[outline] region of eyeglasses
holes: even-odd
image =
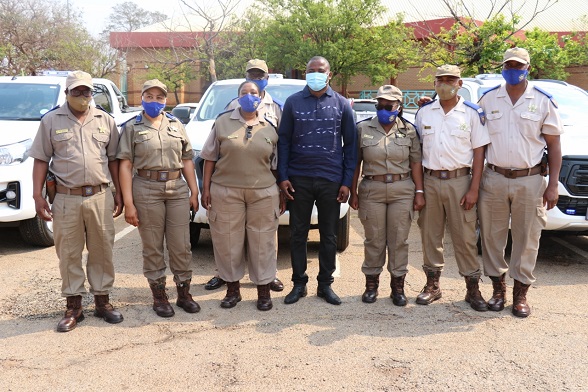
[[[69,93],[72,97],[78,97],[83,95],[85,97],[91,97],[92,95],[92,90],[82,90],[72,89],[74,90],[70,90]]]
[[[376,110],[380,110],[384,109],[388,111],[392,111],[399,108],[400,104],[398,103],[393,103],[395,104],[383,105],[379,104],[375,104],[375,106]]]
[[[246,133],[246,139],[250,139],[252,136],[252,130],[253,126],[247,126]]]

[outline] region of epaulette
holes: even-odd
[[[54,107],[46,112],[42,115],[41,114],[41,118],[42,118],[49,113],[61,107],[59,106],[61,105],[58,105]]]
[[[228,113],[232,112],[234,110],[228,110],[224,111],[218,114],[216,118],[218,119],[220,116],[225,114]]]
[[[554,107],[558,108],[557,102],[554,100],[553,95],[544,90],[539,87],[534,85],[533,88],[541,93],[547,97],[549,97],[548,98],[554,106]]]
[[[432,99],[432,100],[425,103],[420,106],[415,114],[415,119],[416,117],[416,116],[421,109],[435,102],[436,101],[437,101],[436,99]]]
[[[137,116],[129,118],[129,119],[124,122],[120,124],[120,128],[123,129],[127,123],[128,123],[131,121],[136,120],[135,123],[140,123],[142,120],[142,115],[140,112]]]
[[[489,92],[497,89],[502,85],[498,84],[500,85],[497,85],[483,92],[482,95],[483,96]]]
[[[171,114],[172,113],[165,112],[165,116],[170,120],[175,121],[179,121],[176,117]]]
[[[272,96],[272,98],[273,102],[279,106],[280,110],[283,110],[284,103],[278,99],[277,99]]]
[[[101,105],[96,105],[96,108],[102,111],[107,114],[111,117],[114,118],[114,116],[103,108]]]
[[[278,128],[276,124],[274,124],[274,122],[266,116],[264,114],[264,118],[266,122],[267,122],[275,128],[277,132],[277,130]]]
[[[421,138],[420,133],[419,133],[417,128],[416,125],[409,121],[404,118],[405,117],[399,116],[400,120],[404,123],[405,128],[407,123],[411,125],[415,130],[416,133],[419,140],[421,140]]]
[[[481,124],[485,126],[486,118],[485,113],[483,109],[478,105],[466,100],[464,100],[464,105],[465,105],[476,111],[480,119]]]
[[[238,97],[234,97],[236,98],[231,99],[228,103],[224,108],[224,109],[222,110],[227,111],[229,106],[234,102],[232,101],[238,100]]]

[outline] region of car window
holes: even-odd
[[[464,98],[464,100],[469,101],[471,102],[472,100],[471,95],[468,89],[463,87],[461,87],[458,91],[458,95]]]
[[[59,86],[55,85],[14,83],[0,83],[0,119],[8,120],[12,119],[27,120],[38,120],[45,113],[56,106],[59,93]]]
[[[112,113],[112,104],[110,96],[106,88],[103,84],[94,84],[93,97],[94,101],[96,105],[102,107],[107,113]]]
[[[368,102],[354,102],[353,106],[353,110],[358,111],[365,111],[374,112],[376,111],[375,104],[376,103]]]
[[[550,83],[543,83],[537,82],[536,85],[542,89],[553,95],[554,100],[556,101],[559,109],[560,118],[565,119],[576,116],[584,115],[586,108],[588,105],[588,93],[576,88],[560,84]]]

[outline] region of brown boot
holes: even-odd
[[[514,280],[513,295],[513,304],[512,313],[517,317],[524,318],[530,316],[531,310],[526,300],[526,296],[528,289],[531,285],[521,283],[520,281]]]
[[[119,323],[123,321],[123,317],[121,313],[115,310],[113,306],[109,303],[109,295],[108,294],[104,295],[94,295],[95,307],[94,316],[102,318],[107,322],[113,324]]]
[[[406,274],[401,276],[397,277],[392,276],[391,282],[390,286],[391,286],[392,291],[390,296],[393,300],[394,305],[399,306],[407,306],[407,300],[404,291],[404,283]]]
[[[188,313],[196,313],[200,311],[200,307],[198,303],[194,301],[190,293],[189,294],[190,284],[191,280],[185,280],[187,281],[180,282],[176,284],[178,296],[176,303],[177,306],[183,309]]]
[[[257,285],[258,298],[257,303],[257,308],[262,311],[266,311],[271,309],[273,305],[272,304],[270,293],[270,283],[265,285]]]
[[[489,310],[494,311],[503,311],[506,301],[506,291],[505,274],[503,274],[499,277],[490,276],[490,278],[492,281],[493,289],[493,293],[492,297],[488,302],[488,306]]]
[[[69,296],[66,298],[67,304],[67,309],[65,313],[63,318],[59,322],[57,328],[57,332],[68,332],[72,330],[76,327],[77,323],[82,321],[84,318],[82,306],[82,298],[81,294],[76,296]]]
[[[421,292],[417,297],[416,302],[417,304],[426,305],[430,304],[435,301],[441,298],[442,294],[439,283],[441,271],[425,271],[427,278],[427,282]]]
[[[165,288],[165,279],[160,279],[154,283],[150,283],[150,287],[153,295],[153,309],[159,317],[172,317],[175,313],[173,309],[168,300]]]
[[[467,292],[465,297],[465,301],[470,304],[471,308],[475,310],[480,312],[487,311],[488,307],[487,303],[484,299],[479,289],[479,282],[480,278],[471,276],[469,277],[465,277]]]
[[[362,301],[365,303],[375,303],[378,295],[379,279],[379,274],[374,275],[366,275],[366,279],[365,290],[362,296]]]
[[[241,301],[242,298],[240,294],[240,281],[234,282],[226,282],[227,286],[227,290],[226,295],[221,301],[221,308],[230,308],[235,307],[237,303]]]

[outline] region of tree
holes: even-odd
[[[581,66],[588,65],[588,34],[585,32],[588,31],[588,15],[584,15],[579,18],[584,27],[581,32],[575,32],[570,35],[562,37],[562,41],[564,42],[564,47],[569,59],[569,65],[574,66]]]
[[[264,9],[268,22],[263,33],[263,47],[268,59],[274,67],[286,70],[293,69],[305,69],[306,63],[312,56],[321,55],[328,59],[334,76],[339,76],[342,93],[346,95],[347,83],[353,75],[367,74],[375,83],[395,75],[406,67],[406,63],[392,61],[411,51],[405,48],[414,48],[414,41],[402,39],[411,35],[400,19],[385,26],[378,26],[374,21],[379,20],[385,9],[378,0],[265,0]]]
[[[530,31],[525,32],[525,39],[515,39],[514,43],[517,46],[523,47],[528,50],[531,58],[531,65],[530,76],[535,79],[541,78],[546,79],[554,79],[565,80],[569,74],[564,70],[570,63],[567,52],[559,45],[559,39],[557,34],[552,34],[546,31],[535,28]]]
[[[146,77],[150,79],[156,78],[162,81],[174,95],[176,102],[180,102],[178,92],[185,83],[198,77],[198,70],[193,60],[185,56],[173,48],[163,51],[157,51],[156,61],[150,63],[150,67]]]
[[[425,50],[424,61],[433,67],[448,63],[459,65],[463,70],[463,76],[469,76],[481,73],[493,72],[500,63],[503,52],[514,44],[517,33],[521,32],[532,20],[555,4],[559,0],[524,0],[519,7],[515,7],[513,0],[486,0],[489,5],[489,12],[480,20],[476,20],[475,16],[464,0],[441,0],[456,23],[449,29],[442,29],[438,34],[429,27],[429,38]],[[525,20],[518,15],[524,6],[534,10]]]
[[[117,31],[130,32],[155,23],[162,22],[168,19],[167,15],[157,11],[148,11],[140,7],[138,7],[136,3],[129,1],[128,1],[112,6],[112,10],[109,16],[109,22],[104,31],[106,32]]]

